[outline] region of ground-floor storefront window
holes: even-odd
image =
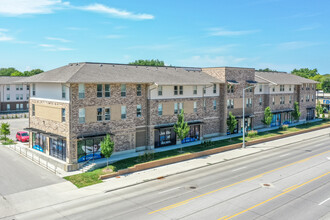
[[[49,138],[50,151],[50,155],[61,160],[66,160],[66,141],[62,139],[59,139]]]
[[[47,145],[46,136],[42,135],[43,134],[33,132],[32,135],[32,145],[33,149],[35,149],[41,152],[44,152],[44,154],[47,148]]]
[[[275,113],[277,114],[273,114],[272,120],[271,123],[271,127],[273,127],[280,126],[281,124],[281,113]]]
[[[316,119],[315,118],[315,109],[307,109],[307,114],[306,119],[307,121],[312,120]]]
[[[182,143],[185,143],[192,142],[200,140],[200,125],[193,125],[189,126],[190,128],[190,130],[188,135],[183,141],[182,139]]]
[[[171,145],[175,145],[176,143],[176,134],[173,127],[169,127],[171,128],[164,128],[156,129],[155,132],[155,147],[161,147]]]
[[[245,132],[250,131],[248,130],[252,130],[252,119],[250,118],[245,118],[244,123],[245,121]],[[243,119],[239,120],[241,121],[241,127],[240,132],[243,133]]]
[[[92,159],[99,159],[103,157],[103,156],[101,153],[101,141],[103,141],[104,137],[100,138],[91,138],[80,140],[77,143],[78,158],[78,162],[81,162],[86,161]]]
[[[283,114],[283,125],[286,125],[291,124],[293,120],[291,112],[286,112],[284,113]]]

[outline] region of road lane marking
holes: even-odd
[[[178,187],[170,189],[163,191],[159,192],[159,194],[160,194],[172,191],[178,189],[182,188],[181,187]]]
[[[285,154],[278,157],[284,157],[290,155],[288,152],[287,154]]]
[[[330,174],[330,172],[328,172],[326,173],[321,175],[308,181],[303,183],[299,185],[296,185],[292,187],[288,190],[273,197],[255,205],[238,213],[233,215],[229,217],[224,219],[225,220],[227,220],[235,217],[244,213],[257,207],[270,201],[288,193],[307,184],[312,182],[325,176]],[[223,219],[223,216],[222,218],[219,219]]]
[[[330,152],[330,150],[324,152],[307,158],[291,163],[275,169],[265,172],[247,179],[228,185],[212,191],[208,192],[192,198],[185,200],[181,202],[170,205],[154,211],[147,213],[149,214],[153,214],[162,211],[167,211],[173,208],[179,207],[177,205],[178,203],[179,205],[180,206],[188,203],[191,201],[204,196],[214,193],[227,188],[237,185],[243,182],[251,181],[258,178],[270,173],[274,172],[279,170],[296,164],[305,162],[315,157],[323,155]]]
[[[242,167],[240,168],[234,169],[233,172],[239,171],[240,170],[248,168],[246,167]]]
[[[221,220],[229,216],[225,216],[219,219],[217,220]]]
[[[322,202],[318,204],[321,205],[330,200],[330,198],[327,199]]]
[[[282,191],[284,191],[284,192],[298,185],[294,185],[290,187]]]

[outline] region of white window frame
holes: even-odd
[[[163,94],[163,86],[158,86],[158,96],[162,96]]]
[[[161,104],[158,104],[158,115],[161,116],[163,115],[163,104],[159,103]]]
[[[104,108],[104,120],[106,121],[110,121],[111,119],[111,110],[108,106],[107,108]]]
[[[79,99],[81,99],[85,98],[85,84],[79,84],[78,87],[78,93]]]
[[[127,89],[126,91],[127,87],[126,89],[126,84],[121,84],[121,97],[126,97],[127,94],[126,93]]]
[[[121,106],[121,119],[126,119],[127,117],[127,111],[126,106]]]
[[[141,105],[137,105],[137,115],[135,115],[139,118],[142,117],[142,106]]]
[[[79,123],[81,124],[85,123],[85,108],[79,108],[78,112],[79,110]]]

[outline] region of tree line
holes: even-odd
[[[0,68],[0,76],[31,76],[42,73],[43,72],[44,72],[43,70],[39,69],[32,69],[31,71],[27,71],[21,72],[16,69],[12,67],[8,67],[10,68]]]

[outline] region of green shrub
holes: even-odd
[[[259,131],[254,130],[250,130],[249,132],[248,130],[248,136],[249,138],[253,138],[257,136],[258,132]]]
[[[24,114],[24,118],[27,118],[27,116],[28,115]]]
[[[282,125],[281,127],[280,125],[280,130],[286,131],[287,129],[288,131],[289,126],[287,125]]]
[[[4,119],[4,116],[3,116],[0,118]]]
[[[154,160],[154,152],[152,151],[148,152],[144,152],[143,154],[139,154],[138,158],[137,158],[136,162],[141,163],[142,163]]]
[[[16,113],[15,118],[18,118],[18,115]]]

